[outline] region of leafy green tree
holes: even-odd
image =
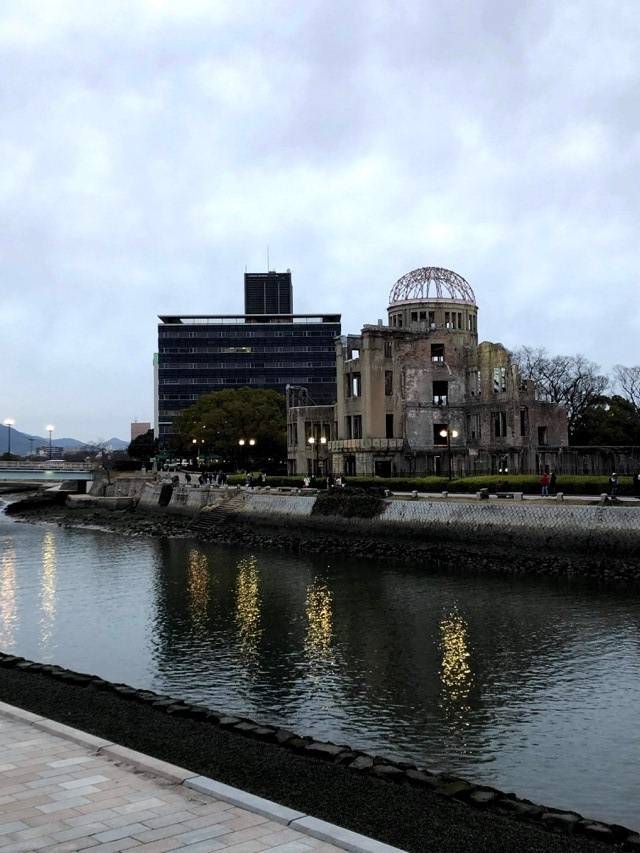
[[[571,443],[578,445],[600,445],[627,446],[640,444],[640,415],[631,401],[619,395],[615,395],[611,397],[601,396],[577,419]]]
[[[133,459],[148,461],[152,457],[156,455],[157,449],[157,441],[154,437],[154,431],[151,429],[143,434],[138,436],[130,442],[127,451],[128,455]]]
[[[192,454],[196,446],[200,453],[218,455],[229,462],[234,461],[241,466],[252,464],[259,467],[282,463],[286,458],[286,411],[284,395],[271,390],[241,388],[223,390],[202,396],[191,406],[183,411],[173,424],[175,434],[181,450],[186,454]],[[243,448],[239,444],[241,438],[246,442]],[[249,440],[255,440],[255,445],[249,446]]]

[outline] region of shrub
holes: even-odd
[[[315,501],[312,511],[313,515],[338,516],[345,518],[372,518],[380,514],[384,507],[384,501],[379,497],[357,489],[344,488],[320,493]]]

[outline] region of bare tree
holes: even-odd
[[[599,366],[581,355],[567,356],[549,356],[544,349],[524,346],[514,351],[512,356],[523,378],[533,380],[536,386],[536,395],[538,399],[563,405],[567,411],[570,435],[583,414],[600,399],[607,389],[609,382],[608,377],[599,373]]]
[[[636,412],[640,415],[640,366],[627,367],[623,365],[614,365],[614,382],[616,386],[621,392],[621,396],[625,397],[633,406]]]

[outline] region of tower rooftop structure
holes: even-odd
[[[389,295],[389,307],[410,302],[437,302],[442,301],[463,303],[476,306],[475,294],[467,281],[461,276],[454,272],[444,268],[432,267],[423,267],[414,270],[404,275],[396,282]]]

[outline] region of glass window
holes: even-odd
[[[358,439],[362,437],[362,419],[361,415],[353,415],[353,438]]]
[[[392,342],[390,341],[385,341],[384,344],[384,357],[387,358],[391,358],[392,356]]]
[[[393,393],[393,371],[387,370],[385,373],[385,396],[391,396]]]

